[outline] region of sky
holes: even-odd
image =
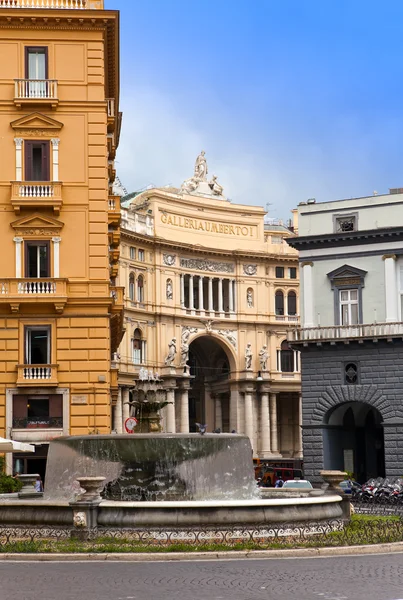
[[[123,124],[116,164],[118,175],[130,193],[150,185],[179,187],[184,180],[192,176],[196,156],[205,149],[210,175],[216,174],[226,196],[233,202],[267,207],[269,216],[286,220],[290,217],[290,210],[309,198],[323,201],[385,193],[392,187],[403,187],[403,69],[401,31],[403,4],[400,0],[173,0],[105,0],[105,8],[121,10],[121,105]]]

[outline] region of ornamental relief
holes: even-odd
[[[176,255],[170,254],[163,254],[163,263],[168,266],[174,266],[176,263]]]
[[[56,230],[44,229],[30,229],[22,228],[20,229],[16,229],[15,231],[16,235],[20,236],[24,235],[25,236],[29,235],[32,236],[58,236],[60,233],[60,229]]]
[[[194,259],[180,258],[180,266],[187,269],[197,270],[204,271],[212,272],[216,272],[235,273],[235,265],[232,263],[228,263],[208,260],[206,259]]]
[[[18,129],[14,131],[16,135],[26,137],[50,137],[54,136],[56,130],[52,130],[48,131],[44,129]]]
[[[245,275],[253,276],[254,275],[257,273],[257,265],[255,264],[246,264],[248,265],[243,265],[243,271]]]

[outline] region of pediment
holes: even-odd
[[[60,131],[64,124],[48,116],[38,112],[36,112],[24,116],[10,123],[11,127],[22,134],[26,133],[28,131],[45,131],[49,135]]]
[[[17,235],[33,235],[37,236],[44,235],[48,236],[51,235],[58,235],[63,227],[64,223],[54,218],[35,213],[35,214],[21,218],[11,223],[11,225],[16,232]]]
[[[327,276],[330,280],[333,286],[352,285],[364,285],[364,279],[367,273],[367,271],[346,264],[328,273]]]

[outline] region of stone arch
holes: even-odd
[[[312,422],[315,424],[325,424],[329,415],[337,407],[348,402],[360,402],[368,404],[378,410],[382,417],[383,421],[391,420],[397,416],[395,407],[391,406],[390,402],[375,385],[345,385],[341,386],[327,387],[318,400],[312,413]]]
[[[189,345],[195,341],[202,338],[210,338],[214,340],[221,347],[225,353],[228,359],[230,367],[230,372],[236,372],[237,368],[236,355],[233,346],[225,339],[221,337],[216,334],[212,333],[207,334],[203,331],[193,336],[189,339]]]

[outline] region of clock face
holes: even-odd
[[[125,428],[127,433],[133,433],[133,432],[136,427],[138,423],[137,419],[134,417],[129,417],[125,422]]]

